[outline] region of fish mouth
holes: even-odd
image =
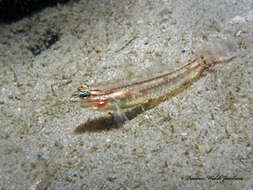
[[[70,102],[77,103],[75,102],[80,102],[81,98],[80,92],[76,91],[77,92],[74,92],[70,98]]]

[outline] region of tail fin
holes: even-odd
[[[208,43],[203,45],[197,54],[198,57],[202,57],[205,59],[205,63],[207,64],[211,64],[227,62],[236,57],[236,52],[239,48],[237,47],[235,42],[230,41],[226,40],[218,40],[220,41],[210,42]]]

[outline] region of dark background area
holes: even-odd
[[[0,0],[0,22],[4,22],[6,23],[16,21],[26,16],[28,16],[35,12],[39,11],[44,8],[47,7],[56,5],[58,3],[65,3],[69,1],[70,0]]]

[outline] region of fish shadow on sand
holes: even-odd
[[[110,113],[104,116],[97,118],[92,119],[88,119],[85,123],[83,123],[76,127],[77,128],[73,131],[75,132],[73,133],[80,134],[87,132],[93,132],[106,131],[119,128],[126,122],[133,119],[140,114],[144,112],[144,110],[142,106],[138,106],[134,108],[133,109],[118,113]]]

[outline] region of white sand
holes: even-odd
[[[83,0],[75,3],[71,2],[65,5],[45,9],[39,13],[11,24],[0,24],[0,189],[127,189],[249,189],[252,185],[253,93],[253,44],[253,13],[252,0],[245,1],[201,0],[178,1],[112,0]],[[219,39],[227,39],[235,42],[238,48],[236,58],[226,63],[215,66],[211,72],[180,94],[144,113],[139,114],[119,128],[114,128],[110,122],[101,126],[99,119],[107,117],[108,113],[92,112],[70,103],[69,98],[79,85],[85,82],[90,85],[111,80],[126,80],[138,75],[147,74],[149,69],[155,71],[159,68],[175,69],[181,66],[194,57],[194,53],[205,41],[214,42]],[[47,39],[55,33],[60,39],[48,49],[44,46]],[[36,56],[32,55],[31,48],[42,51]],[[95,125],[85,130],[85,125]]]

